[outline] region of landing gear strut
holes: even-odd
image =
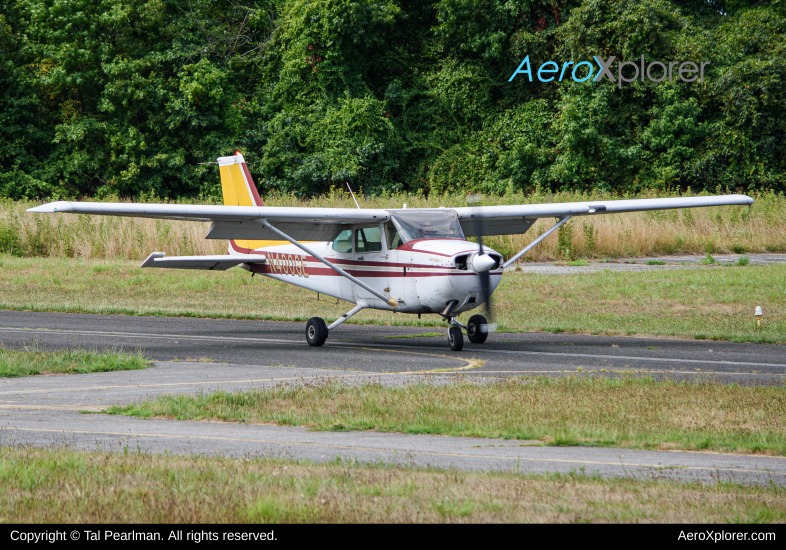
[[[310,346],[318,347],[323,345],[328,337],[329,331],[335,328],[354,315],[363,309],[369,307],[365,300],[358,300],[356,306],[351,310],[340,317],[327,327],[325,322],[322,318],[316,317],[309,319],[306,328],[306,337],[307,341]]]

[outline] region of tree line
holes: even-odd
[[[786,0],[185,0],[10,0],[0,4],[0,195],[12,198],[146,196],[177,198],[221,195],[215,158],[242,150],[262,191],[314,196],[346,182],[368,194],[406,192],[440,193],[457,191],[496,193],[532,189],[636,192],[646,189],[786,189]],[[546,60],[594,63],[594,56],[646,63],[682,61],[706,62],[702,81],[636,79],[621,86],[606,78],[600,81],[509,79],[528,55],[534,71]]]

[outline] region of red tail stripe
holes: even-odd
[[[250,189],[254,200],[257,206],[264,206],[253,179],[251,176],[247,166],[245,162],[241,162],[241,166],[249,184]]]

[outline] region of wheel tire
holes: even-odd
[[[453,325],[449,327],[448,336],[450,347],[452,351],[461,351],[463,348],[463,335],[461,329],[457,325]]]
[[[328,336],[328,329],[323,319],[318,317],[313,317],[307,322],[306,331],[306,335],[307,343],[311,346],[316,346],[314,347],[322,346],[325,342]]]
[[[478,344],[482,344],[487,340],[488,334],[488,323],[486,318],[481,315],[473,315],[469,320],[467,324],[467,336],[471,343]]]

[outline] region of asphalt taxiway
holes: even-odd
[[[189,394],[218,390],[245,390],[284,384],[302,384],[339,379],[350,384],[369,380],[394,385],[417,380],[440,384],[451,380],[444,374],[390,374],[350,371],[183,362],[159,362],[147,370],[75,375],[54,375],[0,380],[0,439],[3,445],[66,446],[76,450],[211,455],[245,458],[264,457],[326,461],[339,457],[343,460],[482,471],[494,470],[524,473],[582,472],[587,475],[620,476],[705,482],[732,481],[740,483],[786,485],[786,457],[691,452],[669,452],[603,448],[542,446],[541,442],[373,432],[318,432],[295,427],[135,418],[117,415],[97,414],[111,405],[120,405],[168,393]]]
[[[653,376],[692,380],[709,378],[723,383],[754,384],[783,384],[786,373],[786,346],[653,338],[614,337],[543,333],[494,333],[483,345],[474,345],[465,340],[465,349],[458,353],[450,352],[444,328],[418,328],[344,324],[332,333],[323,348],[311,348],[305,343],[304,323],[239,320],[73,314],[40,312],[0,311],[0,345],[17,348],[32,345],[46,349],[71,348],[140,350],[149,357],[160,361],[189,360],[234,364],[388,372],[448,371],[467,376],[565,375],[572,374],[611,376],[627,373],[647,373]]]
[[[425,380],[435,384],[447,383],[458,375],[486,384],[498,376],[549,375],[616,376],[627,372],[694,380],[707,379],[745,384],[783,384],[786,373],[784,346],[640,338],[622,338],[541,333],[493,333],[485,345],[467,344],[463,353],[450,353],[444,336],[422,336],[439,329],[343,325],[322,348],[310,348],[304,341],[304,323],[1,311],[0,316],[0,344],[7,347],[36,346],[41,349],[75,348],[139,350],[156,360],[155,366],[146,370],[76,375],[55,375],[0,379],[0,445],[68,446],[74,449],[286,458],[318,461],[341,459],[475,470],[501,470],[528,473],[581,471],[588,474],[712,482],[720,480],[786,486],[786,458],[697,452],[667,452],[602,448],[541,446],[539,442],[371,432],[316,432],[294,427],[149,419],[100,414],[105,408],[169,394],[243,390],[281,384],[300,384],[339,379],[347,385],[369,381],[392,385]]]

